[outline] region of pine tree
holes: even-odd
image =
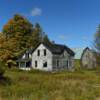
[[[43,42],[47,44],[51,44],[50,40],[46,34],[45,34],[43,38]]]

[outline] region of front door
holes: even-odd
[[[31,61],[27,62],[26,63],[26,67],[31,67]]]

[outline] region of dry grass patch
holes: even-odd
[[[5,76],[9,77],[11,81],[11,84],[6,85],[0,85],[0,97],[4,100],[95,100],[99,98],[100,96],[100,86],[99,88],[100,80],[100,76],[96,74],[96,71],[89,71],[67,72],[58,72],[54,73],[37,71],[25,71],[13,70],[11,71],[7,70],[5,74]]]

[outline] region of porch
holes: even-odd
[[[17,60],[17,64],[20,70],[21,69],[26,70],[30,70],[31,68],[31,59],[19,59],[21,60]]]

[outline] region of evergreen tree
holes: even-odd
[[[50,40],[46,34],[45,34],[43,38],[43,42],[47,44],[51,44]]]

